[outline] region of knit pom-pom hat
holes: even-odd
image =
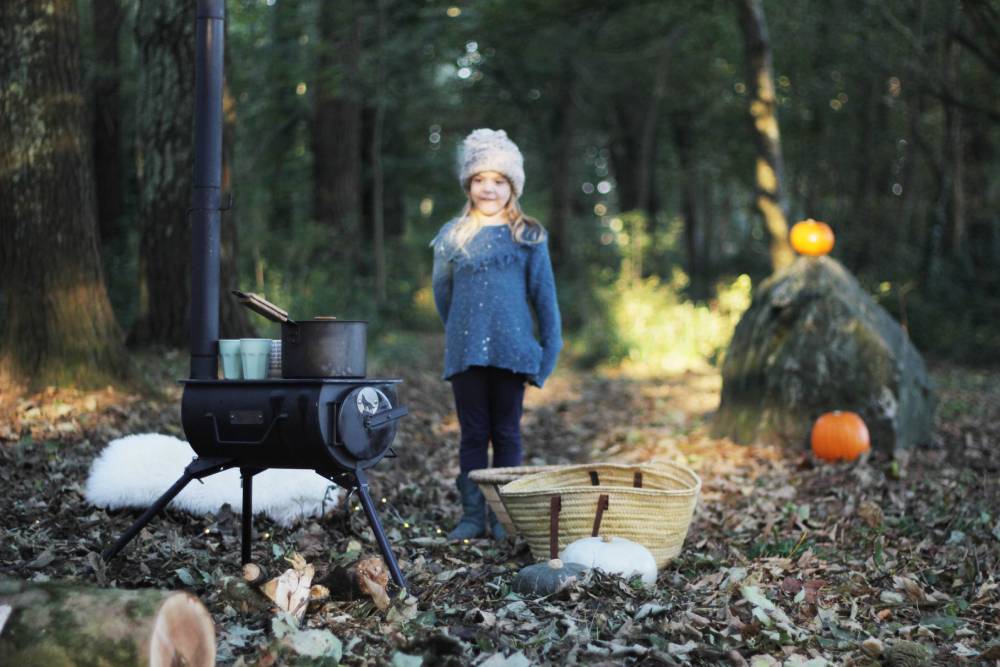
[[[460,183],[467,191],[471,178],[479,172],[494,171],[503,174],[511,183],[514,193],[518,196],[522,195],[525,179],[522,154],[519,149],[508,137],[504,130],[483,129],[475,129],[465,138],[460,154],[459,169]]]

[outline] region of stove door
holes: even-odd
[[[361,461],[381,458],[391,445],[397,432],[398,419],[407,413],[406,407],[394,407],[390,398],[381,388],[370,386],[362,386],[354,389],[346,395],[340,405],[338,424],[339,443],[344,447],[356,458]]]

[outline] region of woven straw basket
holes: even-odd
[[[555,470],[566,466],[554,465],[544,465],[542,466],[532,466],[489,468],[476,470],[469,473],[469,478],[477,484],[483,493],[490,507],[510,536],[514,536],[518,533],[517,529],[508,512],[500,496],[499,489],[503,485],[527,475]]]
[[[679,553],[688,530],[701,486],[701,479],[687,467],[671,463],[657,462],[637,465],[603,463],[560,467],[556,470],[532,474],[510,482],[500,488],[500,496],[513,522],[527,541],[534,557],[540,559],[553,557],[570,543],[580,538],[596,534],[627,538],[650,549],[660,569]]]

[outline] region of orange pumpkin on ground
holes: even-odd
[[[834,234],[830,226],[824,222],[814,220],[810,218],[796,223],[792,228],[790,234],[790,241],[793,248],[800,254],[810,256],[820,256],[828,254],[834,247],[835,239]]]
[[[811,446],[814,453],[818,458],[829,461],[845,460],[850,461],[856,460],[860,455],[870,450],[870,438],[868,429],[862,418],[854,412],[834,411],[821,415],[814,423],[811,434]]]

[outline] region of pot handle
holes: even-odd
[[[287,312],[259,295],[251,293],[245,293],[239,290],[232,290],[232,294],[236,296],[242,305],[272,321],[283,323],[296,324],[289,317]]]

